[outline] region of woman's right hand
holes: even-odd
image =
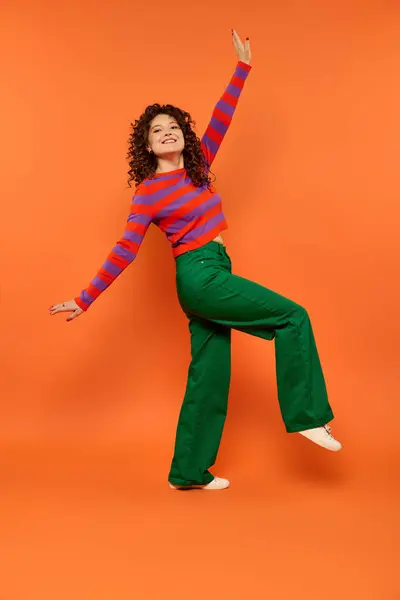
[[[49,308],[50,316],[54,315],[60,312],[73,312],[66,320],[68,322],[74,319],[79,316],[84,312],[77,304],[74,300],[70,300],[61,304],[55,304]]]

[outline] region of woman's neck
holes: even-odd
[[[181,154],[175,157],[163,158],[156,159],[158,163],[155,173],[162,173],[176,170],[184,167],[184,162],[183,155]]]

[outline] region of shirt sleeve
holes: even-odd
[[[131,262],[135,259],[145,235],[152,221],[152,215],[150,214],[146,205],[141,203],[142,199],[139,195],[135,195],[132,201],[130,213],[127,220],[127,224],[124,232],[121,238],[108,256],[106,260],[93,279],[87,288],[82,291],[80,295],[74,298],[75,301],[82,310],[86,311],[94,301],[123,271]]]
[[[230,124],[246,79],[251,69],[251,65],[239,61],[232,77],[223,95],[214,108],[211,119],[201,140],[201,145],[203,153],[210,167],[218,151]]]

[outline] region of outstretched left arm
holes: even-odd
[[[234,73],[223,95],[217,104],[214,110],[210,121],[201,141],[201,145],[203,153],[210,167],[218,151],[230,124],[242,90],[246,79],[251,69],[250,63],[251,59],[250,43],[247,38],[244,45],[237,33],[233,31],[233,41],[238,58],[238,62]]]

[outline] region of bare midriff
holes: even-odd
[[[224,243],[223,239],[221,235],[218,235],[217,237],[212,240],[216,242],[217,242],[223,245],[224,245]]]

